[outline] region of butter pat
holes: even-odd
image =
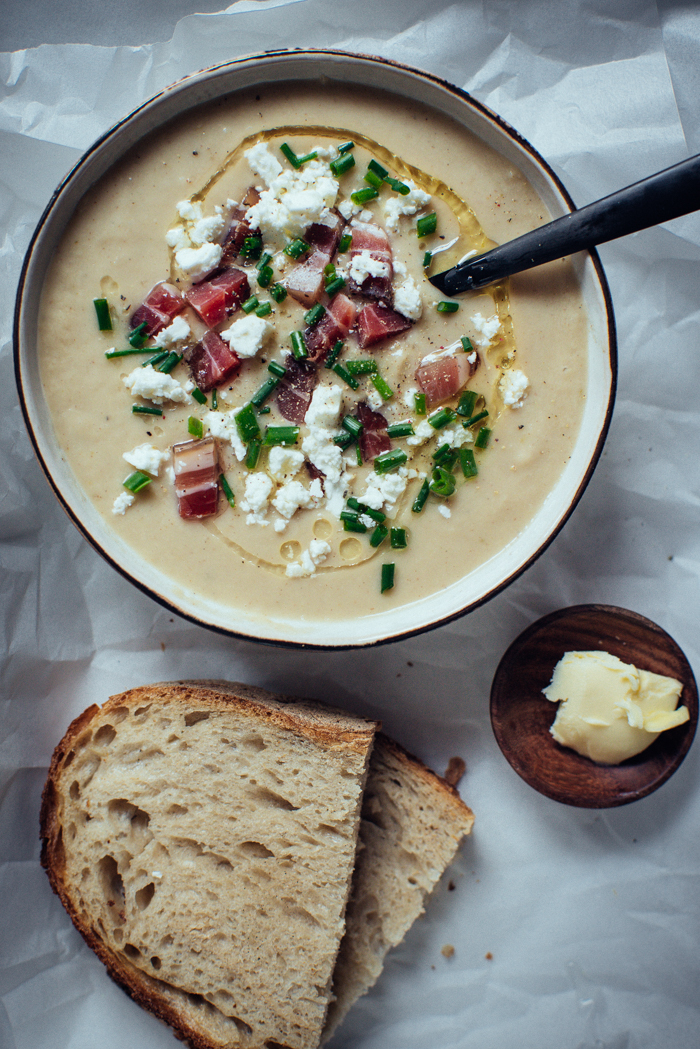
[[[643,751],[664,731],[686,722],[690,714],[685,706],[677,707],[683,685],[676,680],[639,669],[606,652],[567,652],[555,667],[551,683],[543,692],[547,699],[561,704],[550,731],[556,741],[599,763],[617,764]]]

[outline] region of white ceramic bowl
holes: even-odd
[[[410,101],[422,103],[450,116],[521,170],[555,218],[574,207],[561,182],[532,146],[502,120],[464,92],[432,75],[378,58],[332,51],[283,51],[248,57],[195,74],[168,88],[133,112],[96,142],[57,189],[39,223],[27,253],[18,292],[14,333],[17,383],[25,419],[39,460],[54,490],[73,521],[91,543],[122,574],[156,600],[192,621],[233,635],[269,642],[315,647],[354,647],[390,641],[439,625],[478,606],[508,585],[541,554],[574,510],[600,455],[612,412],[616,374],[616,345],[611,300],[598,255],[583,253],[574,260],[588,316],[588,379],[583,420],[573,453],[550,495],[522,532],[497,555],[440,592],[370,617],[354,620],[335,619],[309,625],[280,617],[254,621],[193,591],[186,591],[137,555],[106,524],[75,479],[58,446],[40,380],[36,346],[38,305],[48,264],[74,210],[90,187],[135,144],[155,129],[199,105],[216,100],[236,90],[266,83],[321,78],[383,89]]]

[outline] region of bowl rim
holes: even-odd
[[[346,642],[306,640],[258,636],[254,633],[208,621],[193,610],[184,608],[173,598],[158,593],[131,573],[89,530],[63,495],[42,452],[40,439],[32,421],[24,389],[22,323],[23,300],[35,249],[47,222],[63,194],[95,156],[115,135],[149,109],[155,109],[175,94],[193,91],[199,85],[251,64],[280,59],[300,60],[305,58],[351,60],[394,69],[411,78],[425,81],[442,89],[493,125],[526,154],[545,175],[570,211],[575,210],[574,202],[557,174],[535,147],[504,119],[465,90],[428,71],[380,56],[331,48],[307,49],[282,48],[255,52],[193,72],[162,88],[102,133],[83,153],[56,187],[41,215],[25,252],[15,300],[13,327],[13,353],[15,380],[22,414],[36,456],[54,494],[70,519],[90,545],[122,576],[157,603],[192,623],[228,637],[281,647],[326,651],[368,648],[410,638],[453,622],[486,603],[510,585],[544,553],[570,518],[589,482],[601,455],[610,426],[616,395],[618,369],[617,338],[611,293],[598,253],[594,248],[580,254],[591,261],[604,310],[609,381],[606,406],[593,451],[566,508],[534,551],[504,578],[463,607],[413,627],[390,630],[381,636],[365,637]],[[202,104],[201,100],[192,100],[187,109]]]

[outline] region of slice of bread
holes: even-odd
[[[111,698],[102,708],[91,707],[73,723],[55,751],[43,797],[41,821],[42,860],[52,884],[81,934],[129,995],[167,1022],[195,1048],[312,1049],[320,1043],[355,858],[361,800],[376,723],[311,703],[295,701],[240,684],[178,682],[138,688]]]
[[[387,952],[401,941],[412,924],[424,911],[425,900],[453,858],[462,839],[471,832],[474,816],[454,788],[382,733],[376,736],[363,802],[359,845],[351,895],[346,913],[346,927],[334,973],[334,999],[329,1009],[323,1040],[330,1038],[353,1003],[375,983],[382,970]]]

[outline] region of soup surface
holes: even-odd
[[[42,297],[38,331],[41,375],[58,442],[89,499],[124,542],[182,588],[255,618],[299,616],[307,621],[373,614],[438,591],[482,564],[515,538],[542,504],[571,455],[581,419],[586,383],[587,321],[577,281],[568,262],[553,263],[445,307],[426,276],[549,220],[543,204],[518,170],[450,119],[387,94],[299,83],[258,87],[194,111],[136,148],[83,199],[53,259]],[[133,315],[155,284],[166,282],[185,295],[221,272],[221,248],[231,224],[249,205],[251,187],[262,193],[263,205],[249,219],[253,238],[231,264],[248,278],[241,305],[211,326],[190,305],[176,314],[179,327],[147,339],[140,355],[104,356],[129,347]],[[180,516],[174,483],[172,446],[212,435],[224,484],[215,513],[198,519]],[[305,245],[296,259],[289,244],[304,237],[310,222],[338,227],[345,237],[329,258],[320,293],[300,302],[296,278],[313,253]],[[240,351],[239,365],[226,380],[197,393],[192,357],[209,327]],[[309,365],[303,354],[321,315],[346,300],[355,322]],[[361,312],[397,315],[404,329],[364,344]],[[281,392],[294,387],[299,370],[312,372],[309,412],[293,418]],[[431,385],[429,366],[449,358],[459,368],[459,388],[442,397]],[[361,233],[377,229],[389,238],[389,255],[360,250]],[[93,299],[107,299],[114,330],[99,331]],[[308,194],[294,212],[294,194],[305,189],[324,197],[321,211],[310,212]],[[179,357],[169,372],[143,362],[167,351]],[[139,471],[148,482],[134,497],[122,482]],[[136,381],[153,371],[157,382],[150,392]],[[340,290],[330,299],[323,287],[340,279]],[[283,222],[274,209],[281,201],[288,205]],[[381,434],[379,447],[366,435],[374,429]]]

